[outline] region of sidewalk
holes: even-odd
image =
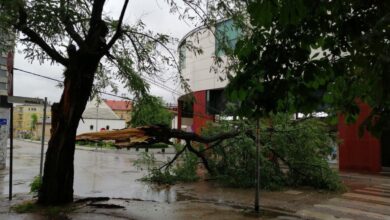
[[[381,182],[388,182],[389,178],[361,174],[343,173],[343,179],[349,188],[348,192],[340,194],[303,187],[271,192],[263,190],[260,195],[261,209],[266,211],[266,215],[259,217],[253,214],[253,189],[234,189],[217,187],[211,183],[205,182],[186,184],[179,184],[168,188],[175,191],[176,199],[169,201],[142,200],[133,198],[114,198],[98,204],[110,204],[122,206],[124,208],[114,209],[96,208],[85,205],[66,215],[68,219],[192,219],[273,219],[309,219],[313,220],[360,219],[364,220],[379,219],[390,219],[390,200],[388,196],[390,192],[390,184]],[[10,211],[9,207],[32,197],[25,194],[20,194],[10,204],[4,197],[0,205],[0,219],[48,219],[44,216],[35,214],[17,214]],[[362,183],[362,179],[373,182],[370,186],[363,186],[356,188],[350,187]],[[165,190],[167,186],[158,186]]]
[[[390,219],[390,178],[386,177],[351,173],[342,173],[342,177],[349,189],[348,191],[340,196],[314,204],[310,207],[305,208],[295,213],[303,219],[327,220],[346,219],[360,220]]]

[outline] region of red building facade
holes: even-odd
[[[340,170],[345,171],[365,172],[376,173],[383,171],[388,165],[389,159],[389,148],[387,139],[388,133],[385,131],[382,138],[376,138],[367,131],[365,131],[363,136],[359,138],[359,127],[366,117],[369,116],[371,109],[367,104],[359,104],[360,110],[360,114],[357,119],[356,123],[349,125],[345,123],[345,119],[342,115],[339,120],[338,131],[339,129],[339,136],[341,140],[339,147],[339,166]]]

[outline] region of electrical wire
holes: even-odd
[[[58,79],[46,76],[36,73],[18,68],[14,67],[14,70],[22,72],[28,74],[43,78],[53,81],[63,84],[63,81]],[[143,78],[147,81],[169,92],[174,92],[178,95],[184,95],[179,93],[173,89],[168,87],[164,85],[158,85],[158,83],[151,80],[152,79]],[[123,99],[133,101],[134,103],[134,99],[129,98],[106,92],[97,90],[99,93],[115,97]],[[206,115],[204,115],[196,113],[193,112],[192,115],[195,115],[203,118],[208,119],[210,118]],[[198,103],[198,104],[202,106],[207,106],[199,103]],[[171,109],[170,108],[166,106],[167,109]],[[185,113],[184,110],[183,113]]]
[[[15,70],[32,75],[43,78],[53,81],[63,84],[63,80],[62,82],[61,80],[46,76],[29,71],[14,67],[14,71]],[[132,101],[134,101],[135,100],[127,97],[125,97],[114,94],[98,90],[99,93],[115,97]]]

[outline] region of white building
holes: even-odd
[[[126,124],[124,119],[120,119],[104,101],[98,102],[97,99],[93,99],[92,101],[87,103],[86,108],[79,123],[77,131],[77,135],[84,133],[90,132],[94,132],[104,130],[110,130],[121,129],[125,128]]]

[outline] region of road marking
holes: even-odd
[[[302,218],[307,219],[311,219],[326,220],[351,220],[353,219],[345,218],[336,218],[335,216],[328,214],[316,211],[308,210],[304,209],[297,212],[298,215]]]
[[[385,215],[390,215],[390,208],[389,206],[373,203],[366,202],[354,200],[350,200],[341,198],[333,198],[329,200],[329,204],[347,207],[352,208],[356,208],[360,210],[363,210],[371,212],[379,213]]]
[[[348,214],[357,215],[361,215],[365,217],[376,219],[386,220],[390,220],[390,216],[388,216],[371,212],[368,212],[350,208],[336,206],[332,205],[324,204],[318,204],[313,206],[316,206],[314,207],[324,208],[336,211],[342,212]]]
[[[385,196],[390,197],[390,193],[381,191],[373,191],[361,189],[357,189],[357,190],[354,191],[356,192],[363,193],[363,194],[367,193],[379,196]]]
[[[372,186],[375,188],[379,188],[385,190],[390,190],[390,187],[387,186],[383,186],[383,183],[382,185],[378,185]]]
[[[348,197],[350,197],[355,198],[368,200],[373,201],[377,201],[386,203],[390,204],[390,198],[386,198],[377,196],[373,196],[364,194],[352,193],[344,193],[343,196]]]
[[[390,190],[387,190],[375,187],[367,187],[363,189],[366,189],[364,190],[376,191],[388,193],[390,193]]]
[[[290,190],[288,190],[283,193],[294,195],[302,194],[302,191]]]

